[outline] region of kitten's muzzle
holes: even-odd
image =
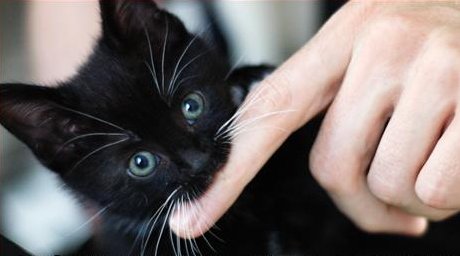
[[[184,150],[180,152],[179,153],[179,154],[184,162],[190,167],[193,172],[197,173],[203,170],[204,170],[210,159],[210,154],[205,152],[194,150]]]

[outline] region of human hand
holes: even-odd
[[[245,103],[259,101],[246,110],[240,122],[265,115],[271,116],[254,123],[251,128],[258,132],[238,134],[234,141],[228,164],[219,172],[213,185],[194,205],[187,207],[187,214],[175,214],[170,220],[170,227],[181,237],[194,237],[203,233],[226,211],[257,172],[290,134],[332,103],[327,113],[310,158],[313,175],[326,190],[342,212],[364,230],[375,232],[391,232],[418,235],[426,229],[428,219],[439,220],[456,213],[460,206],[460,176],[460,172],[456,172],[460,164],[454,154],[460,150],[460,136],[455,132],[460,123],[455,116],[459,101],[460,74],[456,69],[460,60],[460,44],[456,37],[460,31],[460,11],[455,3],[396,3],[350,2],[329,20],[317,35],[270,76],[249,96]],[[286,114],[272,115],[268,114],[288,110],[296,110]],[[279,129],[262,129],[273,126]]]

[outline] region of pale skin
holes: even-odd
[[[221,217],[263,165],[290,134],[325,109],[326,115],[310,156],[310,166],[313,176],[328,193],[339,209],[364,231],[413,235],[420,235],[426,230],[429,220],[442,220],[456,214],[460,208],[460,119],[456,114],[460,107],[460,3],[386,2],[357,1],[348,3],[326,23],[314,38],[290,58],[249,95],[246,103],[257,100],[243,115],[241,122],[275,111],[285,111],[253,123],[248,131],[240,133],[235,137],[228,164],[221,170],[211,188],[183,214],[176,213],[170,220],[171,227],[180,237],[197,237],[207,230]]]

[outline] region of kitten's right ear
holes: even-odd
[[[99,145],[104,143],[106,138],[93,138],[90,143],[83,143],[73,139],[79,136],[92,133],[110,132],[115,131],[120,132],[115,126],[102,121],[73,109],[65,107],[66,103],[64,97],[60,94],[59,89],[53,88],[20,84],[0,84],[0,123],[9,131],[28,146],[34,153],[40,161],[53,170],[61,172],[68,170],[69,166],[78,161],[80,155],[90,152]],[[93,143],[97,145],[90,145]]]
[[[172,15],[158,7],[154,0],[100,0],[100,9],[102,18],[103,38],[110,44],[117,47],[124,46],[134,47],[140,40],[144,41],[146,32],[151,35],[152,41],[159,40],[164,38],[165,30],[166,25],[170,27],[170,36],[174,37],[173,33],[182,33],[186,32],[182,22]]]

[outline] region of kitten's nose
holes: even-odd
[[[185,150],[180,152],[180,154],[182,158],[193,170],[193,171],[198,172],[208,163],[210,156],[208,153],[203,152],[195,150]]]

